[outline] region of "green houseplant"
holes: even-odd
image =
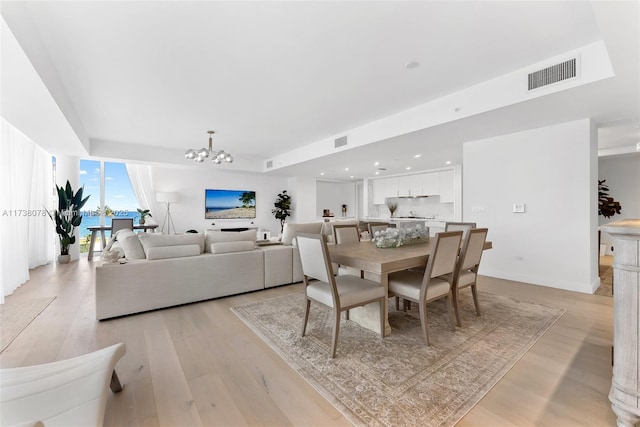
[[[60,246],[60,252],[59,263],[68,263],[70,259],[69,252],[69,247],[76,242],[75,228],[80,226],[82,220],[82,216],[80,211],[90,197],[82,198],[83,194],[83,186],[75,194],[68,179],[64,188],[56,185],[58,197],[58,209],[50,213],[47,209],[47,213],[55,224],[55,230],[58,235]]]
[[[284,190],[278,194],[274,207],[275,207],[272,211],[276,219],[280,220],[281,228],[280,234],[281,232],[282,234],[285,222],[287,217],[291,216],[291,197],[288,195],[286,190]]]
[[[140,225],[144,225],[146,221],[146,217],[152,217],[152,214],[151,214],[149,209],[144,209],[138,208],[137,210],[140,215],[139,222]]]

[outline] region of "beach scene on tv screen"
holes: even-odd
[[[245,218],[256,218],[255,195],[255,191],[231,190],[213,190],[207,189],[205,192],[205,219],[222,219]]]

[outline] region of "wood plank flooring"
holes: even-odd
[[[56,295],[56,300],[24,330],[0,357],[0,367],[23,366],[68,358],[119,342],[126,343],[127,351],[117,366],[118,375],[125,385],[123,392],[110,395],[104,426],[345,426],[351,423],[241,322],[228,308],[301,290],[301,285],[293,285],[99,322],[95,320],[94,286],[94,263],[83,259],[68,265],[47,265],[31,271],[31,280],[6,299],[8,301]],[[567,312],[514,367],[457,425],[466,426],[615,426],[615,418],[607,398],[611,380],[612,297],[588,295],[486,277],[482,277],[479,284],[481,304],[484,290],[507,295],[525,301],[566,308]]]

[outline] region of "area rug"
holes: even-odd
[[[348,319],[341,322],[336,359],[329,358],[332,332],[332,312],[319,304],[312,303],[306,337],[300,337],[304,303],[303,293],[297,293],[232,308],[232,311],[327,399],[356,425],[379,426],[452,426],[464,416],[510,369],[561,316],[566,310],[522,302],[486,292],[480,294],[483,316],[475,317],[470,292],[461,293],[461,313],[463,325],[453,332],[448,325],[444,300],[429,303],[428,307],[431,347],[424,346],[418,313],[414,303],[408,313],[396,311],[390,299],[389,318],[393,333],[383,339]]]
[[[25,328],[56,298],[54,297],[40,298],[17,302],[11,302],[0,305],[0,328],[1,332],[0,339],[0,352],[1,354]]]

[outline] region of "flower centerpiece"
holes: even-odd
[[[382,231],[377,231],[373,237],[376,247],[381,248],[395,248],[404,245],[423,243],[427,242],[429,238],[429,232],[428,228],[418,224],[415,228],[388,228]]]

